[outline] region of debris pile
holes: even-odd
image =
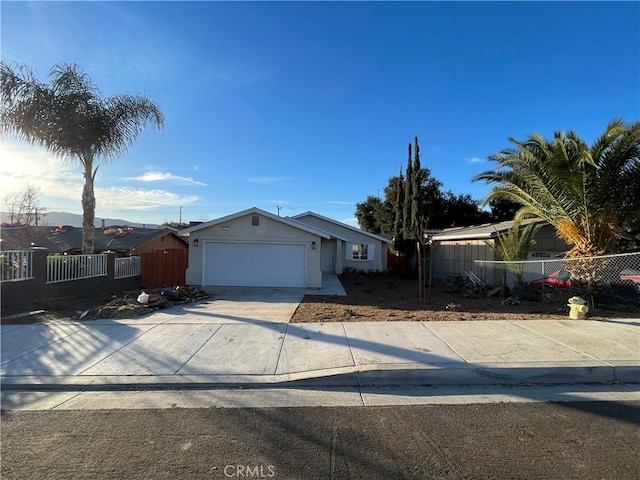
[[[149,295],[145,304],[141,303],[137,300],[143,295],[128,294],[121,297],[114,296],[108,303],[96,306],[88,310],[81,312],[77,312],[76,319],[88,320],[89,319],[121,319],[136,318],[160,309],[210,298],[210,295],[203,290],[197,287],[179,286],[180,287],[157,289],[145,292]]]
[[[211,296],[199,287],[189,286],[180,286],[173,289],[161,289],[160,294],[168,300],[175,303],[190,303],[199,300],[205,299]]]

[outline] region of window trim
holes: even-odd
[[[350,260],[355,261],[371,261],[369,253],[370,249],[370,244],[364,243],[352,243],[350,251],[349,249],[350,255]],[[356,255],[356,248],[358,253]],[[365,258],[362,258],[364,254]]]

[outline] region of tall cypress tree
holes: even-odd
[[[426,173],[421,169],[418,140],[416,135],[415,140],[413,170],[413,175],[411,180],[413,184],[413,193],[411,205],[411,223],[414,234],[417,259],[418,281],[418,296],[421,302],[424,296],[423,269],[422,259],[423,255],[422,248],[424,244],[423,232],[424,226],[424,202],[422,184],[423,177]]]
[[[425,172],[421,168],[419,150],[418,137],[415,137],[414,158],[413,164],[412,189],[411,212],[411,227],[416,237],[419,237],[419,232],[424,214],[424,202],[422,184]]]
[[[411,218],[413,194],[413,177],[412,154],[412,150],[411,143],[408,144],[408,157],[406,171],[406,177],[403,204],[403,236],[405,240],[410,240],[414,238]]]
[[[394,246],[397,252],[403,250],[403,242],[404,238],[403,233],[403,219],[404,197],[404,179],[402,171],[402,166],[400,166],[400,172],[397,181],[397,194],[394,206],[395,214],[393,229]]]

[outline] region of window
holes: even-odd
[[[253,215],[252,218],[251,222],[252,226],[259,226],[259,216],[257,215]]]
[[[369,249],[367,244],[352,244],[352,254],[351,259],[356,260],[368,260],[368,253]]]

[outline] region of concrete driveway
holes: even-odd
[[[56,376],[94,376],[169,375],[197,373],[256,374],[274,374],[286,327],[304,294],[304,289],[280,288],[244,288],[213,289],[211,300],[167,308],[139,318],[129,319],[111,319],[2,326],[2,356],[0,370],[4,383],[11,377],[39,376],[52,378]]]
[[[212,299],[191,305],[183,305],[153,314],[154,323],[173,324],[196,323],[200,324],[207,323],[215,324],[228,323],[252,324],[257,323],[288,323],[304,295],[304,289],[300,288],[240,287],[207,287],[206,291],[212,295]]]

